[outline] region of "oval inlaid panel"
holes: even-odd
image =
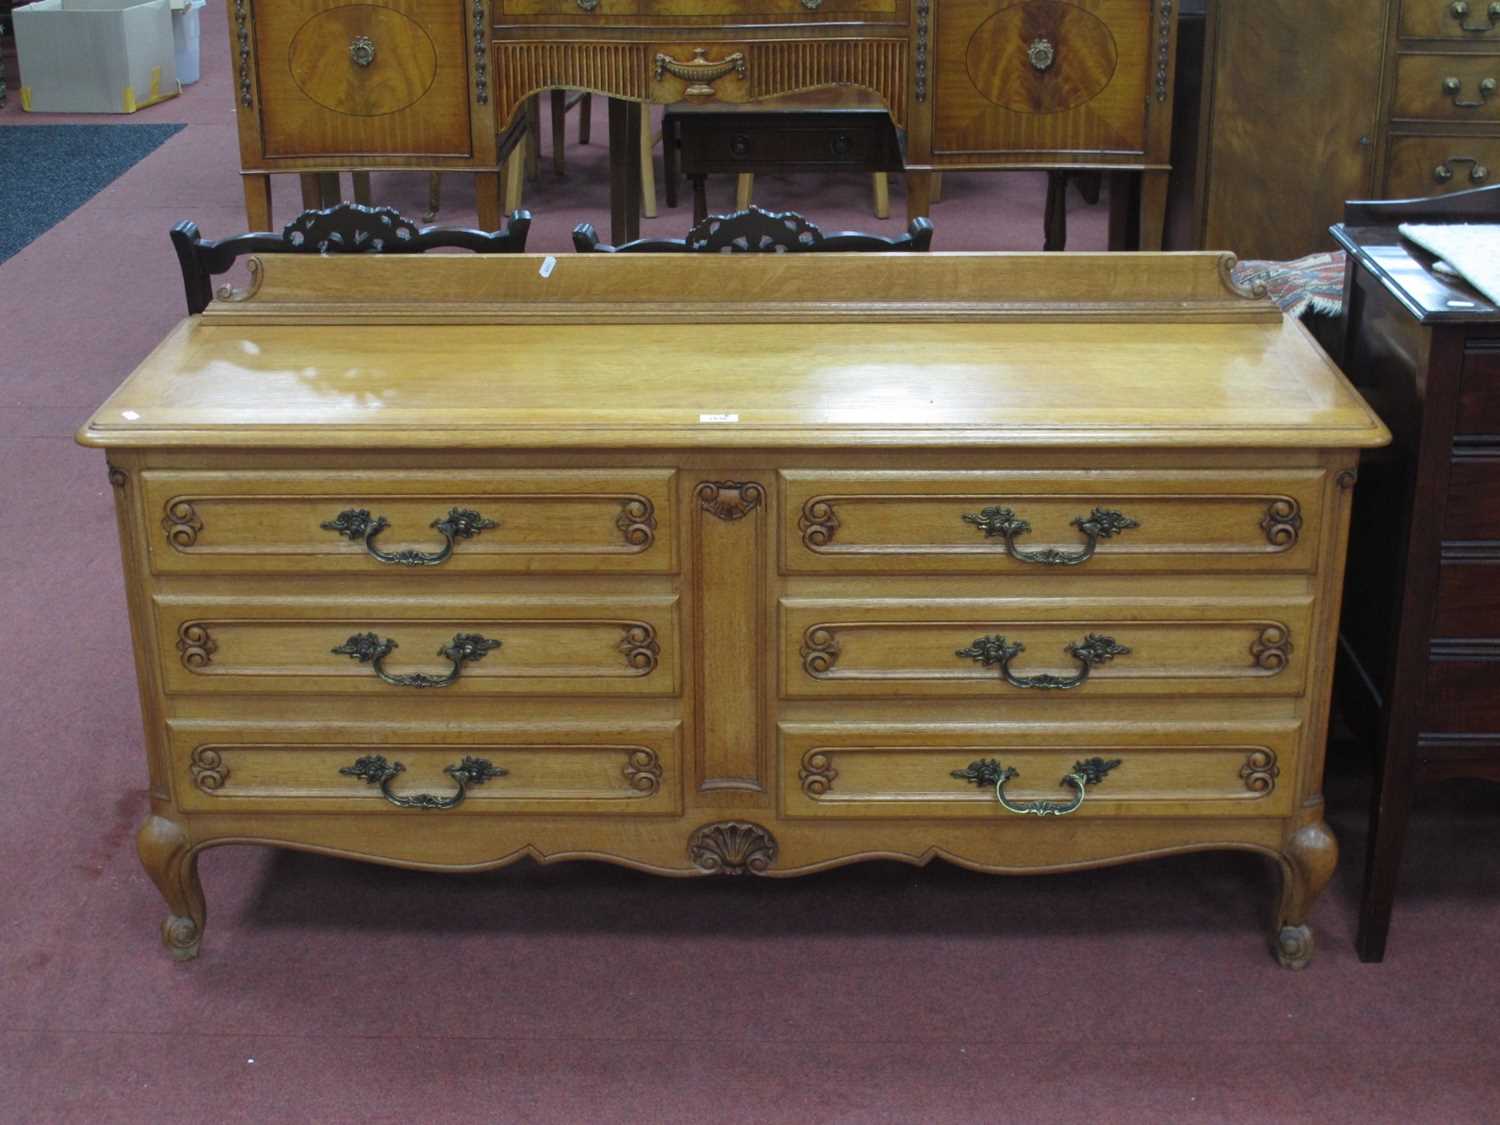
[[[997,12],[976,30],[968,45],[966,60],[968,73],[977,92],[995,104],[1019,113],[1046,114],[1070,110],[1095,98],[1112,81],[1118,62],[1118,47],[1109,27],[1094,14],[1076,5],[1055,0],[1026,0]]]
[[[431,87],[437,72],[437,51],[429,35],[418,23],[398,11],[373,5],[357,4],[327,10],[312,17],[298,30],[291,43],[288,62],[293,79],[304,94],[319,105],[334,112],[357,116],[378,116],[399,111],[418,101]],[[363,36],[373,44],[374,57],[367,67],[357,64],[349,49],[357,37]]]

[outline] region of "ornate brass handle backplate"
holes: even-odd
[[[714,93],[711,83],[732,73],[742,78],[746,76],[746,62],[743,52],[735,52],[718,61],[711,62],[706,59],[707,48],[695,48],[692,61],[682,62],[662,53],[655,54],[655,78],[659,82],[665,74],[671,74],[689,83],[684,94],[694,96],[708,96]]]
[[[378,677],[391,685],[420,688],[449,686],[459,678],[464,664],[480,660],[487,653],[501,646],[502,641],[489,639],[477,634],[456,634],[450,644],[440,647],[437,654],[451,661],[451,670],[442,676],[424,673],[392,674],[383,669],[383,660],[399,645],[394,641],[371,632],[350,636],[347,641],[331,650],[333,654],[346,655],[362,663],[370,664]]]
[[[1055,60],[1056,54],[1055,48],[1051,41],[1043,37],[1034,40],[1028,45],[1027,52],[1028,62],[1039,72],[1044,72],[1052,66]]]
[[[1083,641],[1066,645],[1063,650],[1080,663],[1079,671],[1073,675],[1062,676],[1046,673],[1023,676],[1015,674],[1010,667],[1011,661],[1026,649],[1022,643],[1009,641],[1002,635],[991,635],[978,638],[970,647],[956,651],[956,656],[971,658],[986,667],[998,665],[1003,679],[1014,687],[1046,690],[1075,688],[1087,681],[1091,669],[1121,655],[1128,655],[1131,649],[1115,642],[1114,638],[1098,634],[1088,634]]]
[[[998,803],[1009,812],[1020,815],[1049,816],[1063,816],[1075,811],[1083,804],[1088,786],[1099,784],[1110,771],[1122,764],[1122,759],[1107,760],[1097,757],[1075,762],[1071,771],[1061,779],[1061,783],[1074,789],[1074,798],[1067,802],[1041,800],[1031,801],[1011,801],[1005,794],[1006,783],[1019,775],[1019,771],[1012,767],[1004,767],[997,759],[983,759],[974,761],[965,769],[952,771],[951,776],[957,779],[972,782],[982,788],[993,787]]]
[[[488,780],[506,775],[508,771],[495,766],[487,759],[465,756],[459,764],[445,767],[443,772],[453,778],[458,786],[457,792],[449,797],[423,793],[406,795],[393,793],[390,788],[391,781],[406,769],[400,761],[391,762],[381,755],[369,755],[358,758],[351,766],[339,768],[339,774],[359,778],[372,785],[378,785],[383,796],[390,803],[398,807],[440,810],[453,808],[464,800],[469,786],[482,784]]]
[[[1496,91],[1497,81],[1492,77],[1483,78],[1478,85],[1478,92],[1480,96],[1478,100],[1459,98],[1463,84],[1458,77],[1450,76],[1443,79],[1442,88],[1444,93],[1448,95],[1456,108],[1468,109],[1481,108],[1486,105],[1490,97]]]
[[[1485,34],[1495,29],[1500,23],[1500,2],[1490,4],[1487,9],[1487,22],[1483,25],[1470,25],[1467,18],[1470,13],[1470,5],[1464,0],[1455,0],[1450,7],[1450,16],[1460,24],[1462,31],[1475,34]]]
[[[452,555],[457,540],[472,538],[485,530],[497,527],[497,523],[480,515],[477,511],[454,507],[446,516],[433,521],[429,526],[440,531],[446,542],[442,549],[435,552],[424,552],[412,549],[390,552],[380,550],[374,543],[375,536],[391,525],[384,516],[372,516],[367,509],[346,509],[332,520],[320,524],[321,528],[343,535],[352,541],[362,541],[368,554],[379,562],[413,567],[440,565]]]
[[[358,66],[363,68],[371,65],[375,59],[376,49],[373,40],[367,36],[361,35],[355,37],[350,45],[349,51],[352,61]]]
[[[1088,517],[1080,516],[1071,521],[1071,525],[1083,532],[1088,540],[1080,551],[1068,552],[1050,548],[1029,551],[1016,548],[1015,537],[1031,531],[1031,525],[1008,507],[994,506],[985,508],[978,514],[965,514],[961,519],[982,529],[986,538],[1002,537],[1008,554],[1019,561],[1044,565],[1064,566],[1079,565],[1093,556],[1099,541],[1140,526],[1137,521],[1117,511],[1095,508]]]

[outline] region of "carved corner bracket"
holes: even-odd
[[[721,482],[701,482],[695,490],[695,496],[702,510],[725,522],[742,519],[761,506],[765,499],[765,488],[758,483],[725,481]]]
[[[763,874],[775,863],[779,848],[774,836],[764,827],[750,822],[724,821],[705,825],[697,829],[690,838],[688,845],[689,858],[694,865],[707,873],[728,875]]]

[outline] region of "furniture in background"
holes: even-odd
[[[1500,165],[1500,7],[1483,0],[1327,0],[1311,9],[1304,0],[1256,0],[1255,4],[1213,0],[1209,8],[1195,215],[1190,246],[1230,250],[1250,258],[1293,259],[1330,246],[1327,228],[1341,218],[1345,199],[1406,198],[1483,185]]]
[[[203,312],[213,297],[212,278],[228,271],[240,257],[265,253],[341,254],[358,253],[419,253],[438,248],[455,248],[481,253],[523,253],[532,217],[522,210],[512,215],[504,231],[492,233],[459,228],[419,227],[393,209],[343,203],[329,209],[305,211],[285,226],[280,234],[253,232],[214,241],[204,240],[195,223],[183,220],[169,232],[181,269],[189,315]],[[221,292],[222,299],[239,299],[233,288]],[[252,262],[252,285],[261,266]]]
[[[797,212],[769,212],[754,206],[732,214],[707,216],[692,227],[685,239],[646,238],[615,246],[601,243],[593,224],[581,223],[573,231],[574,248],[577,252],[630,253],[674,253],[697,252],[722,253],[775,253],[873,251],[929,251],[934,226],[925,217],[912,220],[906,234],[895,238],[852,232],[838,232],[827,235]]]
[[[1433,199],[1350,203],[1333,236],[1348,254],[1343,350],[1343,366],[1386,420],[1395,437],[1388,458],[1372,459],[1362,470],[1345,596],[1338,688],[1347,720],[1379,750],[1358,937],[1358,956],[1368,962],[1383,958],[1413,789],[1418,784],[1456,776],[1500,780],[1500,700],[1492,680],[1500,645],[1500,310],[1469,286],[1435,270],[1433,257],[1397,234],[1401,222],[1500,221],[1500,186]]]
[[[693,223],[701,223],[708,215],[705,182],[709,174],[738,175],[736,208],[749,208],[754,174],[850,170],[870,173],[875,187],[874,210],[879,219],[889,215],[887,174],[904,170],[900,141],[888,111],[873,93],[852,86],[743,103],[717,102],[668,104],[662,116],[663,176],[669,206],[674,205],[677,174],[682,174],[693,184]]]
[[[863,859],[946,860],[994,873],[1058,871],[1212,848],[1247,849],[1279,863],[1284,882],[1271,933],[1281,962],[1300,968],[1313,953],[1308,911],[1336,863],[1319,796],[1351,485],[1359,451],[1388,437],[1375,415],[1292,321],[1228,285],[1228,255],[771,254],[579,255],[549,272],[527,255],[265,255],[258,285],[180,323],[84,427],[79,440],[109,452],[144,718],[151,812],[137,836],[142,861],[170,907],[162,935],[175,957],[196,955],[206,917],[197,859],[216,844],[261,843],[418,867],[471,871],[517,860],[602,859],[665,875],[796,876]]]

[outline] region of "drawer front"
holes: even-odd
[[[1493,181],[1496,169],[1500,167],[1500,138],[1465,136],[1401,136],[1391,138],[1388,154],[1384,198],[1412,198],[1485,186]]]
[[[1154,816],[1284,816],[1292,810],[1298,730],[1296,724],[1260,725],[1224,730],[1176,728],[1111,730],[1102,725],[980,726],[854,726],[783,724],[780,729],[782,815],[789,817],[876,818],[909,817],[1026,820],[1041,814],[1024,810],[1038,800],[1066,807],[1078,800],[1079,786],[1061,779],[1076,773],[1085,780],[1082,799],[1068,814],[1083,817]],[[997,779],[1011,769],[1016,773],[1004,781],[1004,795],[1015,810],[1005,808],[996,797]],[[1096,780],[1076,768],[1095,759],[1113,766],[1095,772]]]
[[[664,573],[675,571],[671,471],[508,472],[418,471],[385,474],[356,472],[152,472],[143,473],[152,570],[157,574],[274,573],[380,574],[413,571],[452,573],[563,571]]]
[[[382,154],[460,157],[471,155],[469,23],[463,7],[451,0],[382,0],[376,3],[345,3],[340,0],[282,0],[254,6],[254,48],[264,155],[273,158]]]
[[[1400,25],[1401,35],[1413,38],[1451,38],[1479,42],[1494,42],[1500,45],[1500,4],[1489,0],[1402,0]]]
[[[1500,57],[1468,54],[1406,54],[1397,57],[1396,85],[1391,114],[1395,118],[1449,121],[1477,121],[1492,122],[1500,118],[1500,98],[1496,95],[1500,84]]]
[[[669,815],[681,811],[680,741],[677,723],[629,724],[602,729],[579,726],[551,730],[466,727],[434,733],[417,727],[265,724],[235,725],[171,722],[168,729],[178,805],[189,812],[355,812],[439,816],[483,814],[568,814]],[[478,759],[466,770],[465,759]]]
[[[799,165],[822,163],[839,166],[861,167],[884,156],[883,131],[887,128],[885,121],[811,127],[761,123],[751,127],[737,127],[735,123],[724,124],[711,129],[695,128],[685,122],[683,126],[682,165],[689,170],[747,167],[761,163],[777,164],[793,162]]]
[[[1494,340],[1488,348],[1472,350],[1466,354],[1461,371],[1460,397],[1455,429],[1457,434],[1500,434],[1500,340]]]
[[[509,15],[563,15],[604,19],[614,16],[635,15],[641,11],[641,0],[501,0],[496,6],[499,11]]]
[[[1458,562],[1444,562],[1440,570],[1436,611],[1431,632],[1433,637],[1454,638],[1500,637],[1500,560],[1492,559],[1488,561]]]
[[[973,697],[999,700],[1048,699],[1065,708],[1068,700],[1094,696],[1193,695],[1299,695],[1304,687],[1305,652],[1314,651],[1310,601],[1270,601],[1257,605],[1241,596],[1225,607],[1185,607],[1165,597],[1156,601],[1071,598],[1045,599],[784,599],[781,604],[783,628],[783,694],[789,698],[881,697]]]
[[[359,693],[401,702],[438,695],[445,699],[471,695],[676,695],[678,688],[677,598],[560,597],[509,598],[471,596],[403,598],[398,603],[347,593],[290,598],[271,597],[215,599],[158,595],[156,603],[165,687],[168,693]]]
[[[901,0],[639,0],[641,14],[658,17],[751,16],[821,16],[843,13],[895,14],[905,8]]]
[[[1266,475],[1226,472],[1058,472],[1012,473],[788,472],[781,475],[784,492],[783,567],[787,573],[1062,572],[1084,574],[1142,571],[1311,571],[1316,566],[1325,475],[1320,471]]]
[[[1141,152],[1145,146],[1148,74],[1154,73],[1151,51],[1153,5],[1136,0],[1021,0],[945,0],[935,15],[933,151],[947,154],[1102,150],[1117,153]]]
[[[1500,640],[1435,642],[1432,648],[1423,703],[1422,731],[1434,733],[1500,733]]]
[[[1454,458],[1449,471],[1449,486],[1442,538],[1448,541],[1469,542],[1500,542],[1500,449],[1463,452]]]

